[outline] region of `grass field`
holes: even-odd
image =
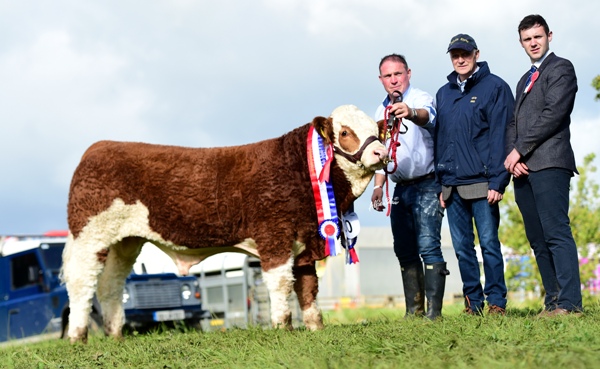
[[[444,307],[444,320],[432,322],[422,319],[403,319],[403,309],[350,309],[325,313],[326,329],[316,332],[299,329],[291,332],[278,330],[255,328],[202,333],[183,329],[160,330],[149,333],[126,336],[124,340],[118,341],[99,336],[91,337],[87,345],[70,345],[67,341],[55,340],[0,348],[0,368],[242,368],[501,368],[569,368],[600,368],[600,306],[596,303],[586,305],[586,312],[583,317],[536,318],[539,308],[518,307],[509,309],[507,316],[490,316],[478,317],[462,315],[460,305]]]

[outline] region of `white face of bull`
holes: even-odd
[[[371,179],[375,170],[383,168],[386,161],[388,153],[384,145],[378,139],[373,141],[364,146],[372,137],[378,138],[380,133],[378,125],[373,119],[353,105],[345,105],[337,108],[332,112],[331,116],[333,124],[334,140],[334,145],[336,148],[336,159],[339,166],[345,173],[349,181],[352,185],[353,194],[358,197],[363,193]],[[339,153],[341,151],[351,156],[358,154],[363,149],[356,162]]]

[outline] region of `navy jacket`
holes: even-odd
[[[487,62],[478,62],[479,70],[467,80],[463,93],[457,83],[457,72],[452,72],[448,77],[448,83],[441,87],[436,94],[437,109],[435,143],[435,159],[436,177],[439,183],[446,186],[466,185],[483,182],[489,182],[488,188],[503,193],[511,177],[504,167],[505,153],[505,132],[514,110],[515,100],[508,84],[500,78],[490,72]]]

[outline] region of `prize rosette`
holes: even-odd
[[[335,256],[339,254],[336,244],[336,239],[339,235],[340,231],[337,223],[337,219],[326,219],[320,223],[319,228],[319,234],[325,241],[326,246],[325,249],[325,256]]]
[[[336,239],[339,235],[340,230],[336,220],[332,219],[329,219],[322,221],[319,226],[319,233],[322,238],[325,239],[331,238]]]

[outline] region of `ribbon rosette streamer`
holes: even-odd
[[[337,209],[332,185],[330,182],[330,170],[333,159],[333,144],[324,145],[323,138],[319,135],[313,126],[309,130],[307,140],[307,156],[308,164],[319,224],[318,230],[320,235],[325,241],[325,256],[335,256],[340,254],[342,250],[336,240],[340,234],[338,213]]]
[[[526,94],[530,92],[536,80],[537,80],[539,76],[539,72],[536,68],[530,75],[527,80],[524,92]]]
[[[359,262],[359,260],[354,247],[357,241],[357,237],[360,230],[360,226],[359,222],[358,217],[355,212],[348,212],[342,216],[343,232],[343,236],[341,239],[342,245],[346,250],[346,264],[354,264]]]

